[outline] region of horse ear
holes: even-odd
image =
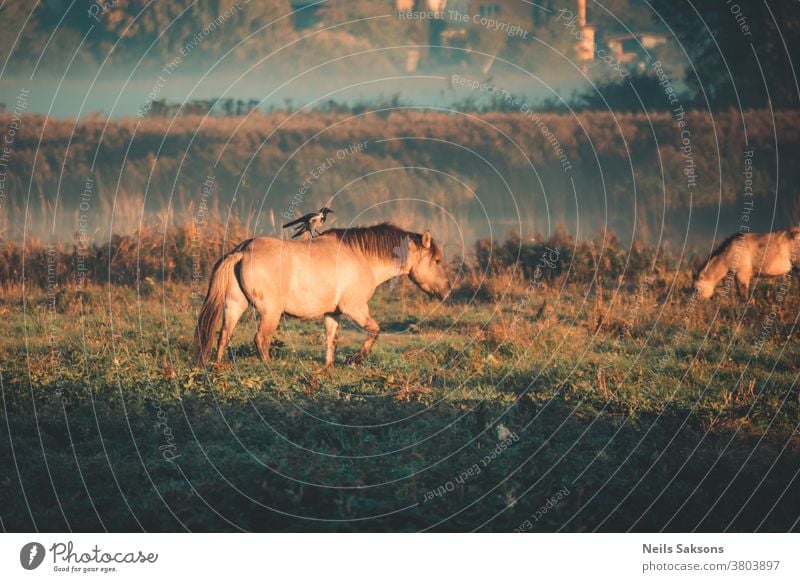
[[[422,246],[427,249],[429,249],[431,245],[431,242],[432,238],[430,232],[427,230],[423,233],[422,238]]]

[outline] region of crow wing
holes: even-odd
[[[288,223],[284,224],[282,228],[286,228],[303,223],[307,223],[316,213],[309,213]]]

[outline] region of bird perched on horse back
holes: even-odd
[[[296,226],[295,230],[291,238],[295,239],[299,237],[305,232],[309,232],[312,237],[320,234],[319,229],[326,221],[328,213],[334,213],[329,207],[323,207],[317,212],[307,214],[288,223],[283,225],[283,228],[288,228]]]

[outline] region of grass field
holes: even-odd
[[[0,218],[0,236],[7,240],[23,241],[23,232],[46,241],[70,241],[81,228],[96,240],[106,240],[109,233],[129,234],[154,217],[170,222],[184,220],[227,222],[233,214],[258,233],[279,234],[281,217],[302,189],[302,213],[323,206],[334,192],[338,226],[408,218],[407,225],[425,223],[439,238],[466,239],[503,235],[508,228],[517,228],[520,235],[536,230],[549,234],[560,220],[583,240],[602,225],[617,231],[625,242],[634,239],[654,245],[664,239],[679,243],[688,232],[691,244],[705,245],[717,224],[723,231],[741,226],[744,151],[753,150],[754,207],[749,226],[764,229],[800,224],[800,167],[793,162],[800,157],[800,111],[687,112],[697,173],[704,180],[692,194],[692,222],[687,224],[687,184],[679,132],[670,112],[652,112],[636,114],[586,111],[576,115],[543,114],[541,126],[519,112],[444,112],[404,108],[353,114],[297,111],[229,118],[202,117],[107,119],[99,115],[78,120],[25,116],[25,137],[16,140],[9,162],[6,198]],[[575,168],[566,173],[544,130],[555,135]],[[319,174],[318,168],[332,156],[335,166]],[[0,127],[12,123],[12,116],[0,113]],[[415,129],[414,147],[406,147],[410,128]],[[448,214],[432,210],[431,204],[443,206]],[[425,205],[402,200],[422,197]]]
[[[476,274],[466,278],[447,304],[432,303],[407,282],[380,287],[371,307],[384,332],[366,363],[354,368],[344,363],[364,337],[352,324],[344,330],[334,370],[323,368],[323,323],[285,320],[272,342],[273,361],[266,366],[255,357],[253,314],[244,316],[232,343],[230,364],[214,371],[191,367],[190,346],[197,304],[187,283],[159,283],[147,278],[135,286],[88,284],[83,290],[67,284],[49,297],[42,288],[10,284],[0,301],[5,336],[0,344],[2,410],[0,462],[2,469],[0,519],[4,530],[122,531],[316,530],[646,531],[797,530],[800,513],[800,463],[797,317],[800,299],[793,283],[783,301],[776,300],[781,284],[759,284],[754,305],[745,306],[728,297],[701,304],[684,292],[689,273],[640,274],[603,287],[573,283],[566,274],[538,286],[498,269],[482,282]]]

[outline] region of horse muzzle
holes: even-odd
[[[438,301],[443,302],[447,300],[449,298],[451,291],[450,289],[447,289],[447,292],[435,291],[431,293],[431,297],[436,298]]]

